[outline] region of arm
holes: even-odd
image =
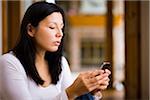
[[[71,86],[69,86],[66,90],[69,100],[74,100],[74,98],[78,97],[85,94],[93,91],[99,87],[99,82],[98,84],[99,79],[98,81],[95,76],[96,76],[103,72],[102,70],[93,70],[91,71],[81,72],[77,78],[76,79]]]
[[[77,78],[71,86],[66,89],[67,95],[68,93],[68,98],[71,100],[75,99],[74,98],[82,95],[89,92],[93,93],[96,100],[97,100],[96,98],[100,99],[101,97],[102,96],[100,91],[96,91],[98,90],[102,90],[107,88],[109,80],[108,76],[110,75],[110,71],[108,70],[107,69],[104,74],[104,71],[105,70],[94,70],[92,71],[82,72]]]
[[[60,98],[62,98],[64,95],[65,100],[66,99],[72,100],[79,96],[89,92],[91,92],[96,89],[98,88],[99,90],[100,84],[102,84],[103,81],[99,81],[102,80],[103,76],[104,77],[108,75],[103,75],[97,78],[94,76],[97,76],[98,74],[98,76],[103,73],[105,72],[102,70],[96,70],[84,72],[80,73],[79,75],[73,83],[72,80],[70,70],[67,62],[65,58],[64,60],[64,64],[65,62],[64,66],[65,65],[63,69],[63,76],[61,84],[62,90],[63,91],[59,94],[58,98],[59,97],[59,100],[63,100],[61,99]]]
[[[10,58],[13,56],[6,56],[8,55],[1,57],[0,62],[0,68],[1,70],[0,75],[1,73],[0,78],[1,76],[0,80],[1,88],[2,92],[1,90],[3,96],[2,97],[8,100],[32,100],[31,96],[29,92],[27,84],[25,80],[25,76],[23,74],[19,69],[19,67],[23,67],[19,65],[17,65],[15,60],[14,59],[14,58],[16,59],[15,57],[13,58]],[[12,61],[15,61],[15,62],[14,62]]]

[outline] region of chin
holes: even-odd
[[[55,52],[59,49],[57,48],[51,48],[47,50],[50,52]]]

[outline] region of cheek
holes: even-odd
[[[52,40],[54,38],[53,34],[49,33],[44,35],[40,37],[38,38],[40,38],[44,41]]]
[[[50,39],[53,38],[54,33],[53,35],[54,32],[49,30],[46,28],[42,29],[40,29],[36,34],[36,38],[39,40],[45,41]]]
[[[47,35],[43,35],[39,37],[38,36],[37,42],[38,42],[43,45],[47,45],[51,43],[52,41],[53,36],[50,34],[45,34]]]
[[[36,40],[37,44],[45,48],[45,46],[51,45],[52,41],[55,37],[55,36],[54,32],[50,31],[52,32],[48,31],[50,32],[39,32],[39,34],[37,34],[35,38],[36,38]]]

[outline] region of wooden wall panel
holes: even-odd
[[[7,18],[8,20],[7,11],[7,1],[3,0],[5,1],[2,1],[2,53],[6,52],[8,49],[8,45],[6,44],[8,44],[7,40],[8,34],[8,30],[7,32],[8,29],[7,24],[8,26],[7,21],[8,21]]]
[[[125,52],[125,81],[126,95],[126,99],[129,100],[137,100],[141,98],[140,91],[140,1],[126,1],[125,4],[125,49],[126,47]]]
[[[4,53],[6,52],[13,47],[16,42],[17,37],[18,37],[19,32],[20,18],[20,1],[4,1],[6,0],[2,1],[2,49],[3,47],[2,52]]]
[[[20,22],[20,1],[8,1],[8,49],[12,48],[16,42],[19,32]]]
[[[149,71],[150,71],[149,68],[149,56],[150,58],[149,49],[150,45],[149,44],[149,39],[150,25],[149,21],[150,23],[149,17],[150,19],[150,11],[149,7],[150,1],[142,1],[141,4],[141,16],[142,14],[141,19],[141,36],[140,34],[141,38],[141,67],[140,65],[141,71],[141,93],[142,91],[141,96],[141,100],[149,100],[150,95],[149,91],[150,93],[148,86],[149,88],[149,81],[150,83],[149,78],[150,80]]]
[[[111,71],[110,80],[111,78],[109,88],[111,88],[113,84],[113,41],[112,36],[113,22],[112,23],[113,19],[112,8],[113,7],[112,2],[113,1],[107,1],[107,18],[106,22],[107,20],[107,25],[105,26],[107,26],[106,30],[107,28],[106,32],[107,30],[106,34],[107,32],[106,36],[107,34],[106,38],[107,36],[106,41],[106,59],[104,60],[109,61],[110,61],[112,66],[111,69]]]

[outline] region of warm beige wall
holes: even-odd
[[[149,96],[149,24],[150,26],[149,21],[149,1],[142,1],[141,4],[141,90],[142,100],[148,100]]]

